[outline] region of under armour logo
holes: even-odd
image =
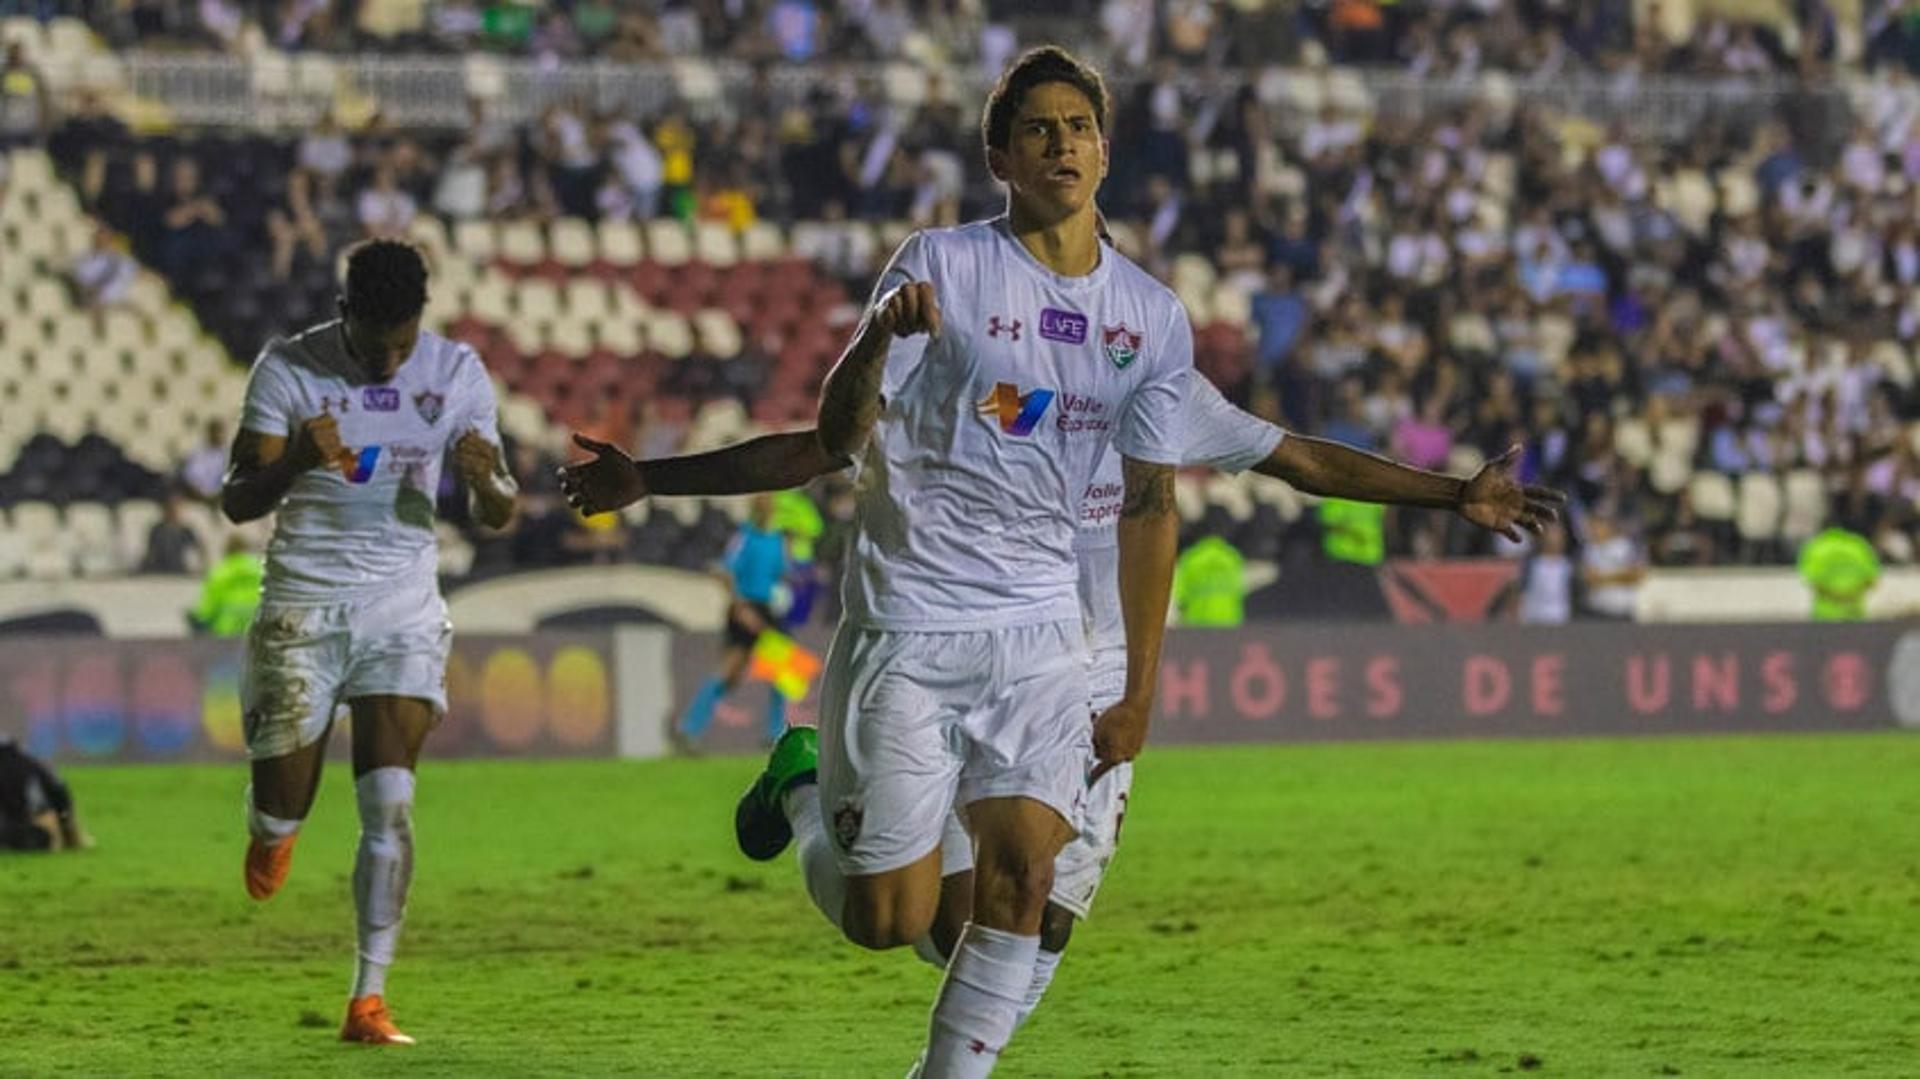
[[[998,1048],[990,1046],[982,1040],[976,1038],[971,1040],[968,1047],[971,1052],[976,1055],[985,1055],[990,1053],[996,1055],[1001,1051]]]
[[[992,316],[989,320],[989,336],[997,339],[1003,332],[1008,333],[1012,341],[1019,341],[1021,336],[1022,324],[1021,320],[1004,321],[998,316]]]

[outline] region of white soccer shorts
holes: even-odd
[[[1081,827],[1092,738],[1087,716],[1089,662],[1084,631],[1077,620],[980,631],[907,632],[842,627],[833,643],[822,684],[819,776],[822,811],[844,870],[851,875],[874,875],[913,863],[940,846],[952,809],[990,798],[1027,797],[1050,806],[1077,831]]]
[[[452,630],[443,598],[430,586],[425,589],[405,589],[339,603],[262,603],[249,629],[241,688],[244,734],[250,758],[260,760],[287,755],[324,738],[339,703],[366,696],[394,696],[429,700],[438,718],[447,711],[445,675]]]
[[[1125,762],[1106,773],[1086,791],[1086,805],[1078,831],[1058,855],[1050,901],[1082,919],[1089,915],[1092,903],[1116,851],[1133,779],[1133,764]],[[1093,657],[1090,678],[1089,715],[1095,717],[1125,694],[1126,657],[1124,649],[1102,650]],[[949,821],[947,841],[943,847],[943,877],[971,870],[974,864],[964,828],[956,812]],[[963,842],[954,842],[957,834]]]

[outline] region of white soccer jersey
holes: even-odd
[[[436,572],[435,505],[444,457],[469,429],[498,446],[497,406],[491,380],[471,347],[423,330],[411,355],[388,383],[370,384],[346,349],[343,324],[337,320],[268,344],[253,367],[240,424],[247,430],[285,438],[308,419],[327,413],[336,415],[341,441],[355,455],[351,470],[317,467],[295,478],[278,512],[266,559],[263,599],[287,601],[320,600],[434,584]]]
[[[1082,499],[1076,543],[1080,571],[1079,590],[1093,650],[1125,648],[1125,633],[1118,591],[1117,523],[1124,495],[1121,457],[1111,451],[1103,458]],[[1243,411],[1226,400],[1208,378],[1191,370],[1182,380],[1183,404],[1179,419],[1182,450],[1179,462],[1182,466],[1204,466],[1234,474],[1253,467],[1270,455],[1286,434],[1281,428]]]
[[[1063,277],[1044,268],[1013,236],[1004,217],[957,228],[919,232],[905,241],[876,287],[876,299],[908,279],[932,283],[942,313],[942,334],[895,341],[882,379],[883,408],[860,463],[858,527],[844,593],[847,618],[856,625],[893,630],[967,630],[1080,618],[1074,538],[1081,491],[1109,446],[1133,458],[1174,465],[1181,459],[1181,377],[1192,365],[1192,333],[1186,314],[1172,292],[1104,244],[1098,268],[1085,277]]]

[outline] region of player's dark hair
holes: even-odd
[[[982,131],[987,149],[1005,149],[1009,143],[1013,121],[1029,93],[1038,86],[1049,83],[1064,83],[1082,92],[1093,105],[1096,123],[1103,135],[1108,129],[1109,98],[1104,81],[1096,70],[1060,47],[1050,45],[1031,49],[1021,55],[1003,74],[988,97],[983,114]]]
[[[377,327],[390,328],[408,322],[421,314],[427,302],[427,263],[420,250],[410,243],[389,239],[376,239],[359,243],[348,252],[344,294],[347,308],[352,317]]]

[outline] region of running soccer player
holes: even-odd
[[[970,920],[953,950],[917,1069],[929,1076],[986,1076],[1012,1032],[1038,956],[1039,931],[1056,855],[1079,827],[1091,763],[1131,760],[1143,743],[1153,698],[1177,532],[1172,495],[1181,373],[1192,366],[1192,328],[1173,293],[1099,242],[1093,196],[1107,169],[1107,91],[1096,73],[1058,48],[1041,48],[1018,58],[991,93],[982,123],[989,170],[1008,187],[1008,213],[990,221],[911,235],[881,277],[862,327],[823,385],[817,433],[828,454],[860,457],[860,493],[840,627],[822,680],[819,781],[815,790],[835,842],[807,875],[849,939],[874,949],[907,945],[928,934],[939,902],[942,840],[951,807],[962,806],[977,852]],[[1129,652],[1126,695],[1088,727],[1087,642],[1079,615],[1073,542],[1079,492],[1111,442],[1124,457],[1119,566]],[[763,801],[746,831],[788,829],[776,803]]]
[[[1230,404],[1204,376],[1189,371],[1185,381],[1182,464],[1235,472],[1251,469],[1313,495],[1451,510],[1480,527],[1514,539],[1520,529],[1536,533],[1556,517],[1565,495],[1547,488],[1517,483],[1512,474],[1518,447],[1489,462],[1469,478],[1420,471],[1328,440],[1286,433]],[[811,430],[765,436],[705,454],[634,462],[613,447],[577,435],[574,441],[596,457],[562,469],[561,482],[572,505],[588,514],[611,512],[649,495],[721,495],[796,487],[847,466],[847,461],[825,453]],[[1126,763],[1090,786],[1085,825],[1056,859],[1054,881],[1042,926],[1040,955],[1018,1018],[1024,1023],[1049,985],[1077,920],[1086,916],[1115,851],[1131,788],[1132,768]],[[1081,603],[1092,646],[1091,703],[1096,713],[1122,693],[1125,674],[1124,629],[1118,602],[1115,527],[1120,495],[1119,457],[1110,452],[1083,494],[1076,543]],[[812,730],[789,730],[744,802],[751,804],[777,790],[794,834],[825,842],[818,800],[801,794],[813,781],[817,754]],[[914,943],[917,955],[941,966],[968,914],[973,860],[962,824],[953,817],[943,849],[941,908],[930,936]],[[747,851],[762,861],[784,849],[785,837]]]
[[[223,512],[237,524],[279,510],[267,553],[261,605],[248,632],[242,686],[243,728],[251,762],[245,883],[249,896],[264,901],[284,884],[299,829],[315,797],[335,708],[344,700],[351,712],[353,769],[361,830],[353,877],[358,936],[357,967],[341,1038],[371,1044],[413,1044],[394,1024],[383,999],[385,978],[399,937],[413,861],[414,771],[423,740],[446,710],[445,673],[451,629],[436,580],[435,501],[443,460],[448,454],[471,491],[474,518],[495,530],[509,524],[517,490],[500,451],[495,394],[485,367],[472,348],[420,329],[429,271],[418,249],[402,242],[375,239],[350,251],[339,318],[267,345],[254,365],[221,496]]]

